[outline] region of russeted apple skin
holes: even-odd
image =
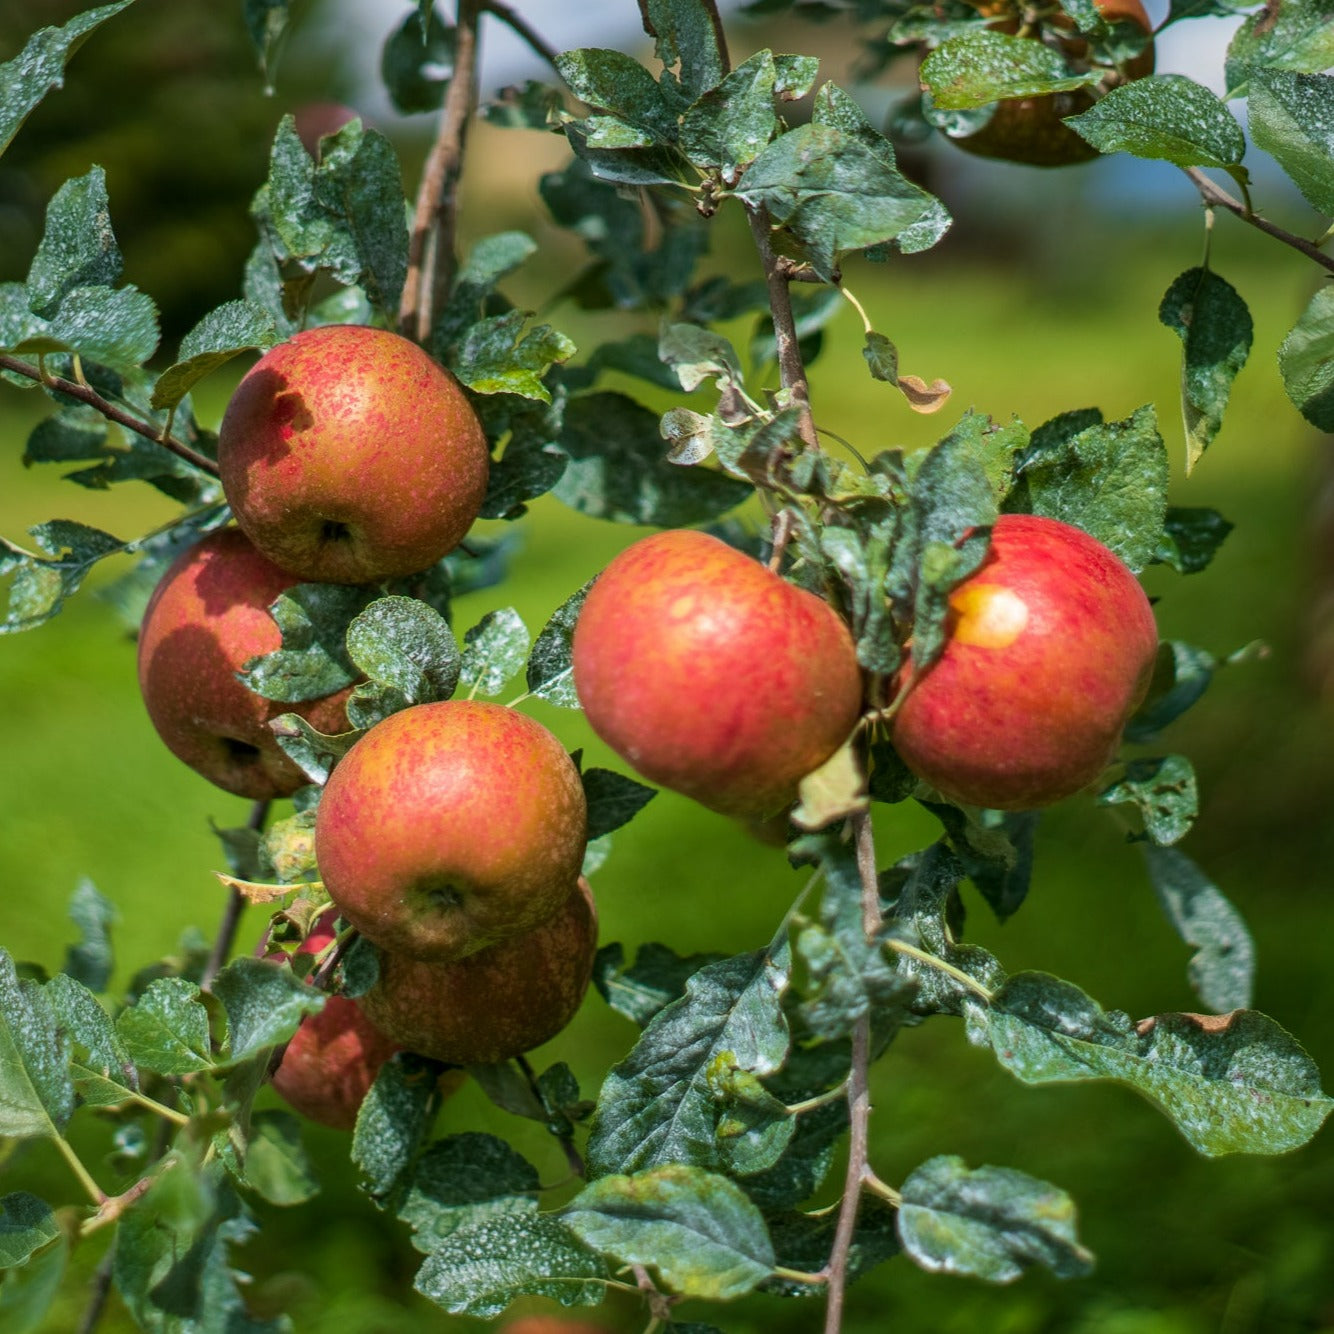
[[[391,332],[344,324],[305,330],[267,352],[241,381],[227,406],[219,431],[218,462],[223,489],[240,527],[273,562],[304,580],[360,584],[413,574],[430,566],[459,544],[479,512],[487,487],[490,454],[483,429],[458,381],[415,344]]]
[[[347,920],[374,943],[391,952],[436,962],[464,957],[537,925],[561,906],[581,868],[587,837],[587,807],[579,772],[558,739],[540,723],[510,708],[490,702],[458,700],[423,704],[399,711],[370,729],[336,766],[325,788],[315,819],[315,852],[324,886]]]
[[[410,1051],[460,1066],[503,1062],[551,1039],[569,1023],[579,1007],[590,981],[597,942],[597,915],[588,882],[579,878],[572,891],[567,880],[562,904],[546,920],[483,951],[446,963],[434,963],[381,951],[378,983],[360,999],[367,1017]]]
[[[402,1048],[367,1019],[356,999],[331,994],[320,1012],[305,1017],[285,1049],[280,1065],[271,1078],[273,1087],[294,1110],[317,1122],[335,1129],[352,1130],[364,1098],[384,1062]],[[315,955],[334,941],[336,909],[323,913],[296,952]]]
[[[908,768],[955,802],[1005,810],[1043,807],[1075,793],[1095,780],[1116,753],[1126,721],[1145,697],[1153,669],[1159,636],[1150,603],[1132,572],[1106,546],[1076,527],[1043,516],[1003,515],[993,527],[989,557],[951,596],[945,651],[908,693],[892,722],[892,741]]]
[[[743,818],[772,815],[795,799],[798,781],[829,758],[850,736],[862,707],[862,680],[849,630],[833,609],[817,596],[786,582],[763,565],[712,536],[695,530],[669,530],[640,540],[616,556],[596,580],[580,613],[572,640],[575,691],[595,732],[646,779],[689,796],[715,811]]]
[[[346,731],[345,690],[314,701],[292,704],[266,700],[248,689],[236,676],[248,659],[279,649],[282,635],[267,608],[298,580],[266,559],[240,531],[230,528],[215,531],[181,554],[166,571],[150,599],[138,637],[138,678],[147,713],[162,740],[177,758],[223,790],[254,800],[285,797],[310,781],[279,747],[267,723],[285,712],[297,712],[326,734]]]
[[[1062,120],[1090,109],[1096,98],[1087,87],[1041,96],[1005,99],[997,103],[991,119],[973,134],[950,138],[952,143],[975,155],[1044,167],[1058,167],[1088,161],[1100,156],[1099,151]],[[1108,23],[1133,22],[1151,34],[1153,23],[1140,0],[1096,0],[1098,10]],[[1151,40],[1141,53],[1125,65],[1127,82],[1152,74],[1155,66],[1155,46]],[[1061,43],[1077,59],[1087,48],[1086,41],[1073,35]],[[1018,19],[991,25],[995,31],[1011,33],[1018,29]],[[985,14],[999,7],[980,6]]]

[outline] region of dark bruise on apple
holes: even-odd
[[[1115,756],[1126,721],[1146,695],[1159,641],[1151,605],[1134,575],[1106,546],[1076,527],[1041,516],[1003,515],[993,527],[990,552],[982,567],[952,592],[945,650],[909,690],[892,722],[892,740],[907,767],[953,801],[999,810],[1044,807],[1092,783]]]
[[[372,1023],[411,1051],[454,1065],[490,1064],[508,1060],[549,1040],[569,1024],[588,989],[597,945],[597,915],[589,884],[581,876],[572,886],[569,880],[556,911],[532,928],[464,958],[445,963],[429,962],[382,950],[378,982],[360,1001]]]
[[[747,555],[700,531],[672,530],[644,538],[618,555],[596,580],[583,606],[573,637],[573,674],[577,693],[592,729],[643,776],[731,816],[760,817],[774,814],[795,799],[799,780],[827,760],[851,735],[862,708],[862,680],[849,630],[833,609],[816,595],[790,584]]]
[[[392,715],[368,731],[338,764],[327,783],[316,817],[315,850],[324,886],[347,920],[374,943],[391,952],[434,961],[457,959],[536,926],[560,907],[580,871],[587,838],[587,805],[579,773],[559,740],[542,725],[515,710],[490,702],[458,700],[417,705]]]
[[[479,421],[458,381],[417,345],[391,332],[359,326],[325,326],[302,332],[266,353],[243,378],[227,406],[219,431],[218,460],[222,486],[240,527],[273,562],[304,580],[361,584],[414,574],[433,564],[458,544],[476,517],[486,493],[490,452]]]
[[[223,790],[255,800],[287,796],[310,780],[281,749],[267,724],[283,713],[296,711],[322,732],[346,731],[345,691],[306,703],[292,704],[266,700],[246,687],[236,676],[249,659],[280,649],[282,636],[268,609],[278,596],[299,581],[260,554],[242,532],[233,528],[214,532],[181,554],[166,571],[151,597],[139,632],[138,678],[145,707],[159,736],[176,757]]]

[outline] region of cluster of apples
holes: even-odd
[[[316,818],[315,845],[320,874],[334,905],[299,948],[310,954],[329,948],[338,916],[380,948],[380,977],[372,991],[355,1001],[336,995],[296,1033],[275,1076],[274,1085],[299,1110],[331,1125],[348,1127],[382,1062],[402,1048],[457,1066],[505,1060],[550,1038],[569,1021],[587,989],[596,942],[596,916],[590,890],[580,874],[587,833],[586,801],[577,768],[557,739],[537,722],[500,705],[461,700],[411,706],[370,729],[341,761],[326,787]],[[298,582],[375,583],[424,570],[458,545],[480,509],[487,485],[490,452],[480,424],[459,384],[416,345],[392,333],[359,326],[331,326],[303,332],[263,356],[239,384],[223,416],[218,447],[220,476],[238,527],[216,531],[176,558],[151,597],[139,637],[139,681],[149,716],[166,745],[183,761],[223,789],[255,800],[288,796],[308,780],[279,747],[268,723],[294,706],[263,700],[237,677],[248,660],[279,649],[282,637],[267,608]],[[345,690],[294,708],[322,733],[346,731]]]

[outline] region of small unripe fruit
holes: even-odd
[[[778,577],[765,566],[708,534],[692,530],[671,530],[642,539],[618,555],[596,580],[581,611],[572,641],[575,688],[594,731],[643,776],[725,814],[754,818],[772,815],[795,798],[799,780],[827,760],[850,735],[861,711],[862,683],[853,643],[846,625],[826,602]]]
[[[533,928],[465,958],[446,963],[427,962],[381,951],[379,981],[361,1000],[365,1013],[376,1025],[408,1049],[450,1064],[464,1065],[500,1063],[542,1044],[562,1030],[577,1011],[590,981],[597,942],[597,919],[592,893],[582,877],[555,913]]]
[[[1049,805],[1091,784],[1114,757],[1126,722],[1143,699],[1153,672],[1158,640],[1151,605],[1133,574],[1110,549],[1076,527],[1036,515],[1003,515],[993,527],[990,552],[982,566],[951,593],[946,648],[910,690],[892,721],[892,741],[909,769],[957,802],[998,809],[1023,809]]]
[[[285,712],[297,712],[323,733],[346,730],[345,691],[313,701],[294,704],[266,700],[249,689],[235,676],[249,659],[281,648],[281,633],[267,608],[298,580],[263,557],[240,531],[228,529],[214,532],[180,555],[164,574],[147,605],[138,640],[138,680],[149,717],[164,743],[179,759],[225,791],[256,800],[287,796],[310,781],[280,748],[267,723]]]
[[[316,815],[316,858],[325,887],[348,921],[374,943],[393,953],[437,961],[461,958],[535,926],[561,907],[581,869],[587,837],[587,806],[579,773],[559,740],[542,725],[512,709],[494,703],[460,700],[417,705],[392,715],[368,731],[339,762],[327,784]]]
[[[408,575],[426,569],[455,547],[476,518],[487,489],[490,451],[479,421],[458,381],[415,344],[395,333],[360,326],[325,326],[302,332],[266,353],[242,380],[227,407],[219,431],[218,460],[223,489],[239,525],[266,556],[303,580],[360,584]]]

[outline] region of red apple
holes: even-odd
[[[420,959],[457,959],[536,926],[560,907],[581,869],[587,834],[586,802],[579,773],[557,737],[531,718],[498,704],[463,700],[423,704],[400,711],[371,728],[336,766],[327,784],[316,815],[315,851],[324,886],[349,922],[382,949]]]
[[[1114,756],[1126,721],[1144,697],[1152,674],[1158,639],[1151,605],[1133,574],[1107,547],[1076,527],[1039,516],[1003,515],[993,527],[990,552],[982,567],[952,592],[946,649],[909,691],[892,722],[892,741],[909,768],[953,801],[998,809],[1022,809],[1043,806],[1075,793],[1093,781]]]
[[[799,780],[827,760],[852,733],[862,706],[862,681],[850,632],[834,610],[820,598],[787,582],[717,538],[694,530],[671,530],[642,539],[618,555],[595,581],[578,619],[573,638],[574,686],[595,732],[643,776],[729,815],[763,818],[793,801]]]
[[[294,127],[298,137],[312,158],[319,162],[320,156],[320,141],[326,136],[334,134],[360,115],[357,111],[341,103],[329,101],[318,101],[303,104],[294,110]]]
[[[282,635],[267,608],[298,580],[263,557],[239,530],[217,530],[180,555],[164,574],[149,602],[138,637],[138,673],[141,692],[152,724],[173,754],[222,789],[253,800],[287,796],[309,781],[280,748],[267,723],[285,712],[298,712],[324,733],[346,730],[345,691],[308,703],[290,704],[266,700],[250,690],[235,676],[248,659],[279,649]]]
[[[379,981],[361,1000],[368,1018],[409,1050],[455,1065],[489,1064],[507,1060],[550,1040],[570,1022],[587,990],[597,946],[597,917],[589,884],[580,877],[572,892],[567,886],[561,906],[544,921],[485,950],[448,963],[429,962],[381,951]]]
[[[515,1319],[500,1327],[497,1334],[612,1334],[606,1326],[592,1324],[586,1321],[571,1319],[554,1315],[530,1315]]]
[[[489,455],[485,434],[460,384],[418,346],[394,333],[360,326],[325,326],[302,332],[266,353],[242,380],[227,406],[219,432],[218,459],[223,489],[241,528],[270,560],[304,580],[367,584],[424,570],[456,546],[476,518],[488,485]]]
[[[353,1129],[359,1108],[383,1063],[401,1047],[372,1024],[355,999],[331,994],[319,1013],[305,1017],[285,1050],[280,1065],[271,1078],[273,1087],[290,1106],[311,1119],[336,1129]],[[323,913],[296,952],[315,955],[334,942],[336,909]]]

